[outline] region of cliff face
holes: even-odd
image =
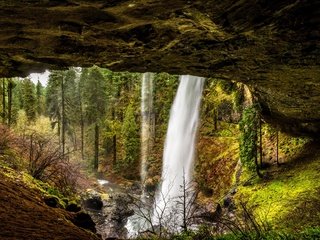
[[[111,0],[105,1],[93,0],[89,1],[73,0],[56,1],[42,0],[0,1],[0,73],[1,77],[18,76],[25,76],[31,71],[40,71],[46,69],[60,69],[69,66],[90,66],[94,64],[114,70],[167,72],[179,74],[190,74],[239,81],[248,85],[256,98],[260,101],[265,118],[275,122],[291,133],[315,135],[320,133],[320,112],[319,108],[320,98],[320,2],[304,0],[218,0],[206,1],[202,0],[188,1],[183,0],[169,1],[145,0]]]

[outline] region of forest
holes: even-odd
[[[0,160],[1,178],[13,183],[17,182],[29,190],[23,199],[38,198],[55,211],[71,212],[76,215],[70,221],[75,225],[95,233],[83,239],[312,239],[320,239],[319,218],[320,192],[319,174],[319,142],[309,137],[293,136],[286,133],[276,124],[267,122],[261,113],[262,108],[247,86],[240,83],[213,78],[201,79],[196,77],[172,75],[165,73],[147,73],[117,72],[95,66],[88,68],[70,68],[66,70],[51,70],[45,85],[30,78],[2,78],[0,87],[1,99],[0,109],[1,113]],[[4,232],[0,234],[4,240],[11,234]],[[44,236],[38,238],[34,235],[34,239],[49,239]],[[179,105],[180,96],[184,104]],[[190,165],[184,165],[190,159]],[[170,169],[165,173],[166,165]]]

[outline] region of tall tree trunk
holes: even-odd
[[[276,162],[279,167],[279,132],[280,131],[276,130]]]
[[[13,83],[10,81],[9,80],[8,87],[8,124],[9,128],[11,126],[12,116],[12,95]]]
[[[259,149],[259,155],[260,163],[260,167],[262,167],[263,161],[263,151],[262,136],[262,123],[261,116],[259,116],[259,146],[260,144]]]
[[[29,154],[29,169],[33,174],[34,168],[33,163],[32,158],[33,160],[33,134],[30,135],[30,139]]]
[[[57,129],[58,141],[60,147],[61,145],[61,122],[60,118],[58,118],[57,123],[58,128]]]
[[[80,116],[81,132],[81,151],[82,161],[84,158],[84,120],[82,108],[82,102],[81,104],[81,111]]]
[[[213,118],[214,122],[214,131],[217,131],[218,128],[217,123],[218,121],[217,116],[217,112],[216,107],[214,107],[213,114],[214,114]]]
[[[5,125],[6,121],[6,91],[5,82],[5,78],[2,78],[2,121]]]
[[[66,129],[65,114],[65,95],[64,82],[64,78],[63,76],[61,83],[61,88],[62,110],[61,116],[62,118],[61,124],[62,124],[61,134],[62,152],[63,156],[65,153],[65,133]]]
[[[79,84],[78,85],[78,96],[80,115],[80,127],[81,141],[80,139],[81,143],[81,155],[83,161],[84,159],[84,120],[83,107],[81,91]]]
[[[116,133],[113,137],[113,164],[115,167],[115,165],[117,161],[117,136]]]
[[[94,160],[94,169],[97,170],[98,170],[99,160],[99,126],[97,122],[95,125],[95,143]]]
[[[257,144],[258,138],[257,128],[258,128],[260,124],[256,122],[255,131],[254,129],[255,135],[255,149],[254,153],[255,151],[255,157],[254,155],[255,162],[256,172],[259,177],[262,178],[262,173],[261,175],[258,161],[258,148]]]
[[[117,161],[117,136],[115,133],[113,136],[113,166],[115,166]],[[113,106],[112,111],[112,120],[115,121],[115,110]]]

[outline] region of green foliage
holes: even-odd
[[[23,103],[24,109],[26,113],[29,122],[30,121],[34,121],[36,117],[36,102],[35,87],[31,80],[29,79],[25,79],[24,78],[22,88],[23,86]]]
[[[173,102],[175,96],[179,81],[178,80],[178,76],[165,73],[159,73],[155,74],[154,81],[155,85],[154,92],[155,96],[154,97],[154,109],[156,118],[155,119],[158,132],[159,130],[160,135],[164,135],[166,132],[169,119],[170,112],[171,106]]]
[[[218,235],[211,231],[209,227],[205,226],[200,226],[199,230],[192,232],[183,232],[172,237],[169,239],[176,240],[313,240],[320,239],[320,227],[312,228],[308,228],[300,232],[295,232],[273,231],[266,231],[258,234],[254,232],[239,232],[229,233]],[[159,240],[162,238],[153,237],[155,238],[148,238],[148,239]],[[147,238],[137,238],[140,239],[145,239]]]
[[[305,150],[300,150],[300,153],[296,153],[295,159],[290,161],[285,164],[278,167],[274,166],[268,174],[269,179],[252,179],[252,175],[245,172],[241,177],[241,182],[247,183],[237,189],[236,202],[245,201],[248,206],[252,208],[255,214],[279,229],[297,229],[318,226],[320,215],[320,184],[319,180],[320,176],[319,167],[320,162],[318,146],[317,145],[312,148],[307,144],[305,146],[308,151],[312,152],[312,156],[305,154]]]
[[[244,92],[244,88],[242,84],[238,83],[237,87],[236,87],[234,92],[233,90],[233,99],[234,109],[239,112],[241,112],[243,109],[243,103],[245,100]]]
[[[61,117],[61,90],[60,86],[63,79],[63,72],[61,71],[52,71],[49,76],[47,87],[46,95],[46,99],[47,113],[49,117],[52,122],[52,126],[55,127],[55,125],[60,123]]]
[[[320,239],[320,227],[315,227],[317,228],[308,228],[301,232],[300,235],[300,239],[309,240]]]
[[[257,155],[257,149],[256,145],[257,139],[258,113],[255,106],[251,106],[246,108],[245,108],[242,114],[242,118],[239,124],[240,129],[241,133],[240,142],[240,157],[242,164],[248,168],[248,169],[253,170],[255,169],[255,159]]]
[[[255,232],[239,232],[229,233],[218,235],[213,232],[206,226],[201,226],[198,230],[194,232],[183,232],[172,237],[169,239],[176,240],[313,240],[320,239],[320,227],[312,228],[308,228],[300,232],[295,232],[273,231],[268,231],[262,232],[258,234]],[[151,238],[155,240],[161,240],[158,238]]]
[[[234,91],[236,86],[236,83],[230,81],[222,80],[218,80],[218,83],[221,88],[223,91],[224,92],[229,95],[233,92],[231,91]]]
[[[97,122],[105,115],[107,108],[108,100],[108,96],[106,91],[106,87],[107,87],[105,78],[97,67],[92,67],[87,74],[87,78],[84,83],[84,88],[87,90],[83,93],[85,108],[85,114],[88,124],[92,124]]]
[[[40,82],[41,81],[38,81],[36,87],[36,110],[38,115],[43,115],[45,112],[45,103],[44,88]]]
[[[137,168],[139,157],[139,150],[140,144],[139,137],[139,133],[135,118],[133,105],[131,103],[127,108],[125,114],[124,120],[122,128],[122,137],[124,142],[123,147],[124,145],[124,157],[122,161],[121,162],[121,166],[122,170],[126,169],[129,167],[128,171],[129,177],[135,177],[130,174],[133,172],[136,172],[131,170]]]

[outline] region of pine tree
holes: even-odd
[[[12,123],[12,117],[13,101],[13,90],[15,86],[14,80],[10,79],[8,81],[8,126],[10,127]]]
[[[67,138],[65,137],[69,137],[76,148],[76,133],[75,129],[77,124],[79,113],[78,115],[79,104],[77,100],[77,95],[76,74],[74,69],[70,69],[66,71],[52,71],[49,77],[48,85],[47,87],[46,102],[49,116],[52,122],[53,127],[58,123],[58,133],[61,139],[61,144],[62,150],[64,153]]]
[[[48,81],[46,95],[46,99],[47,113],[50,119],[53,128],[57,127],[57,133],[60,140],[61,134],[61,121],[62,117],[61,112],[61,88],[60,90],[61,83],[63,76],[61,71],[51,71]]]
[[[81,154],[83,160],[84,158],[84,137],[85,125],[84,106],[84,93],[86,92],[85,87],[85,82],[88,76],[88,70],[87,68],[83,68],[81,71],[81,73],[77,83],[77,96],[78,104],[79,118],[81,141]]]
[[[65,123],[64,121],[65,129],[66,133],[75,148],[77,147],[76,128],[79,122],[79,103],[77,99],[77,93],[76,74],[75,69],[71,68],[65,72],[64,81],[64,94],[63,92],[64,100],[64,115]]]
[[[23,95],[24,109],[26,113],[29,122],[30,121],[34,121],[36,118],[36,97],[35,92],[34,85],[30,79],[27,78],[23,80],[23,86],[22,84],[23,90]]]
[[[85,114],[88,125],[94,126],[94,158],[93,165],[95,170],[99,169],[98,168],[99,162],[99,147],[100,137],[99,135],[101,122],[102,118],[105,114],[107,109],[108,97],[106,90],[106,84],[105,79],[100,71],[97,67],[94,67],[89,70],[86,81],[84,82],[85,86],[86,92],[84,92],[84,98],[86,107],[85,108]]]
[[[124,158],[122,162],[123,168],[124,169],[129,170],[127,176],[128,177],[134,177],[135,171],[132,171],[132,168],[134,168],[138,165],[137,162],[139,159],[139,150],[140,144],[139,137],[139,133],[135,118],[133,105],[129,104],[126,110],[122,129],[122,136],[124,143]]]
[[[38,116],[43,115],[45,110],[44,95],[44,88],[39,80],[37,81],[36,90],[36,94],[37,104],[36,108]]]
[[[5,125],[6,121],[6,79],[4,78],[2,78],[2,121]]]

